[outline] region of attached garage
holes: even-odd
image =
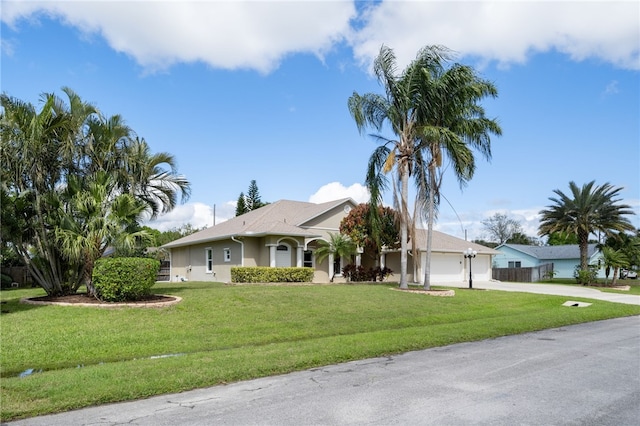
[[[432,253],[430,269],[431,277],[431,282],[458,282],[463,281],[463,275],[464,269],[461,260],[462,256],[458,254],[448,253]],[[421,265],[426,265],[426,252],[422,253]],[[424,270],[420,270],[422,279],[421,283],[424,279]]]
[[[472,279],[479,281],[490,281],[492,277],[492,256],[499,254],[496,250],[442,233],[437,231],[433,231],[432,248],[430,268],[430,281],[432,285],[467,282],[469,278],[469,259],[465,258],[463,252],[469,248],[476,252],[476,257],[472,259]],[[409,258],[407,271],[410,281],[424,283],[424,268],[427,256],[426,249],[427,231],[420,228],[417,232],[417,245],[420,255],[420,262],[417,271],[418,277],[413,278],[413,265],[411,255]],[[394,274],[399,275],[399,252],[387,252],[385,256],[385,264],[393,266]]]

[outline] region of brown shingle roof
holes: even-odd
[[[319,204],[287,200],[280,200],[190,235],[163,245],[164,248],[178,247],[231,238],[233,236],[247,236],[256,237],[268,235],[287,235],[305,237],[322,237],[317,233],[303,226],[311,220],[336,207],[348,202],[355,204],[349,197],[338,200]],[[432,251],[460,253],[470,247],[479,253],[486,254],[500,254],[496,250],[433,230]],[[419,250],[425,251],[427,247],[427,229],[417,229],[416,236]]]
[[[481,254],[499,254],[500,252],[488,247],[461,239],[435,230],[433,230],[432,237],[432,250],[440,252],[451,252],[460,253],[469,248],[471,248]],[[426,251],[427,247],[427,229],[417,229],[416,234],[417,246],[422,251]],[[411,243],[409,243],[409,247],[411,247]]]
[[[319,204],[287,200],[280,200],[208,228],[163,245],[164,249],[184,246],[229,238],[235,236],[287,235],[309,237],[321,237],[317,233],[304,228],[304,224],[337,206],[349,202],[356,204],[349,198]]]

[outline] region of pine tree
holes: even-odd
[[[241,192],[238,198],[236,208],[236,216],[239,216],[246,213],[251,210],[247,207],[246,202],[246,198],[243,192]]]
[[[251,180],[248,190],[246,198],[246,206],[249,211],[257,209],[265,205],[261,200],[256,180]]]

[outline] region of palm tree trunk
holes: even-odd
[[[580,266],[581,270],[586,271],[588,268],[588,233],[582,230],[578,230],[578,237],[580,256]]]
[[[401,260],[400,283],[400,289],[408,289],[407,270],[408,235],[408,221],[409,217],[407,200],[408,196],[408,165],[403,161],[401,165],[401,203],[400,207],[401,211],[400,232],[401,240]]]
[[[424,290],[431,290],[430,275],[430,268],[432,249],[432,242],[434,215],[435,183],[435,176],[434,178],[435,168],[433,165],[429,165],[429,186],[428,215],[426,261],[425,260]]]

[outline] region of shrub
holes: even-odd
[[[312,282],[314,273],[313,268],[299,267],[231,267],[231,281],[235,283],[288,282]]]
[[[13,279],[10,275],[3,273],[1,273],[0,279],[1,279],[0,283],[0,287],[3,288],[10,288],[13,281]]]
[[[596,282],[597,276],[597,269],[598,269],[597,265],[589,265],[587,270],[580,270],[579,264],[574,271],[574,276],[579,284],[588,285]]]
[[[96,291],[97,297],[101,300],[109,302],[116,302],[140,300],[149,295],[151,288],[155,283],[160,264],[158,260],[147,258],[105,258],[97,260],[94,268],[92,278]]]
[[[378,280],[382,282],[388,275],[392,274],[392,270],[386,267],[382,268],[379,267],[366,269],[362,266],[356,266],[353,264],[349,264],[344,267],[342,271],[345,278],[352,282],[359,282],[368,281],[375,282]]]

